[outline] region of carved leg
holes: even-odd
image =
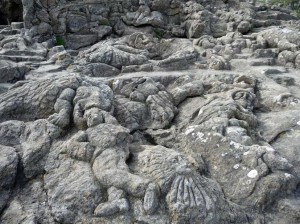
[[[99,204],[96,208],[94,212],[95,215],[98,216],[110,216],[120,212],[125,212],[129,210],[129,205],[128,201],[125,197],[125,193],[124,191],[114,187],[110,187],[108,190],[108,201],[104,203]]]

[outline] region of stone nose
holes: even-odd
[[[187,163],[180,164],[176,169],[176,172],[179,174],[186,175],[192,172],[191,168],[191,164],[187,162]]]

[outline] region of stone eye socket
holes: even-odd
[[[239,92],[235,94],[234,99],[237,100],[243,98],[245,93],[241,92]]]
[[[173,164],[178,163],[178,158],[176,157],[177,158],[173,158],[171,161]]]

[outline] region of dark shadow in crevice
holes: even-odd
[[[10,25],[11,22],[22,22],[23,20],[23,6],[20,0],[16,0],[14,1],[10,1],[8,2],[4,1],[0,3],[0,25]]]

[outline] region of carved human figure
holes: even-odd
[[[197,220],[202,222],[214,209],[214,203],[206,191],[204,182],[206,181],[206,178],[200,176],[200,174],[193,170],[188,159],[180,153],[172,149],[170,149],[160,146],[141,146],[143,151],[135,154],[133,157],[133,161],[131,167],[133,170],[142,175],[146,176],[154,181],[161,196],[165,197],[168,207],[172,223],[193,223]]]
[[[94,174],[102,186],[106,187],[108,190],[109,197],[107,202],[102,203],[96,208],[94,212],[96,216],[106,216],[125,211],[129,209],[129,204],[126,198],[126,193],[127,193],[135,197],[144,197],[144,201],[148,204],[144,206],[147,213],[152,213],[156,211],[157,204],[155,204],[156,198],[156,192],[149,178],[131,173],[126,163],[129,156],[129,145],[131,141],[131,137],[128,129],[122,127],[122,126],[105,123],[89,128],[85,131],[81,131],[74,135],[68,142],[68,152],[71,157],[78,160],[82,160],[91,163]]]
[[[151,15],[151,10],[148,5],[146,0],[139,0],[139,6],[140,4],[138,11],[137,9],[136,14],[134,18],[137,24],[139,24],[143,18]]]
[[[73,102],[75,106],[74,107],[73,116],[75,125],[80,129],[85,129],[92,126],[105,122],[105,119],[113,119],[109,112],[111,112],[112,108],[112,104],[113,94],[112,90],[107,86],[103,84],[102,88],[96,87],[82,86],[77,89]]]
[[[54,108],[56,113],[55,113],[48,118],[50,122],[60,127],[65,127],[69,125],[72,113],[73,113],[73,120],[75,124],[78,129],[85,129],[92,126],[105,122],[105,120],[115,120],[110,114],[112,107],[112,103],[113,93],[111,89],[106,85],[102,85],[101,88],[94,86],[80,86],[75,90],[68,88],[64,90],[56,101]]]

